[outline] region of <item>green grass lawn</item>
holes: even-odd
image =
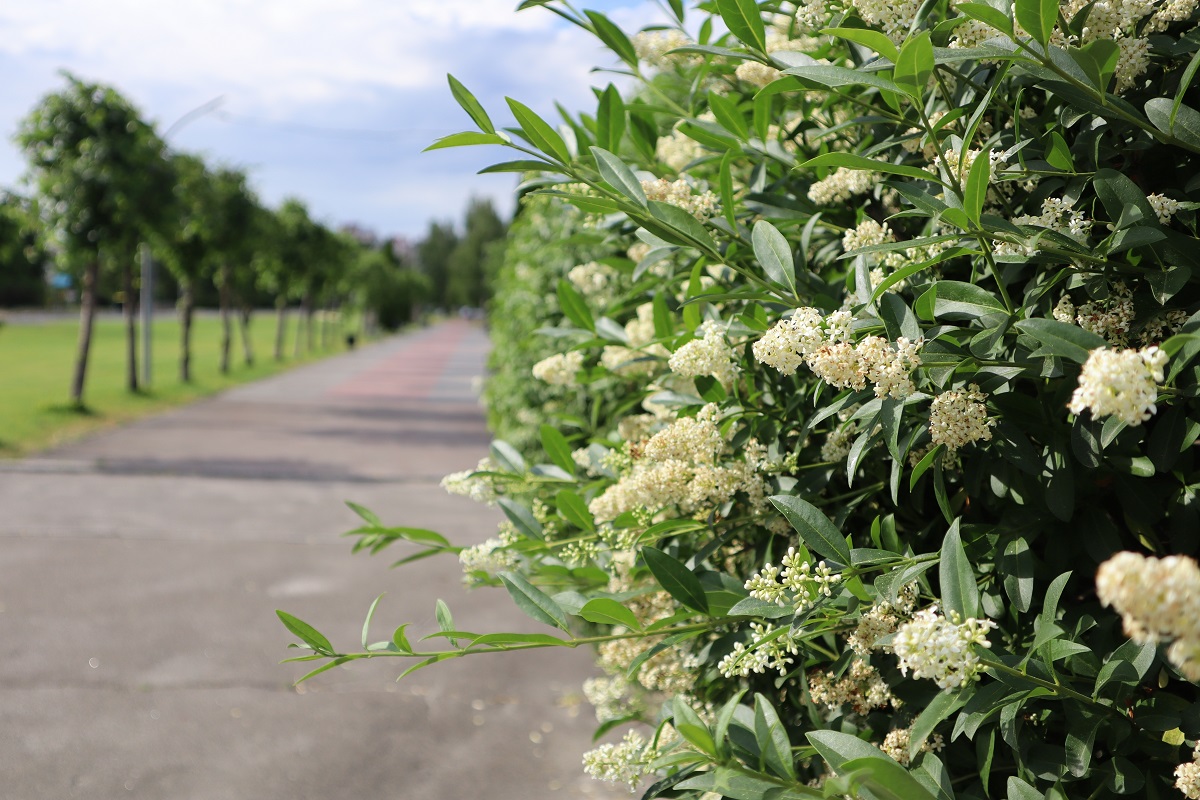
[[[250,325],[255,364],[249,368],[244,363],[239,335],[235,332],[230,374],[219,374],[220,321],[212,314],[195,317],[192,332],[192,382],[186,385],[179,380],[180,326],[176,318],[158,315],[153,326],[152,382],[150,388],[134,395],[125,390],[124,329],[119,319],[96,319],[84,396],[85,409],[74,409],[68,401],[78,335],[78,320],[0,326],[0,457],[20,456],[64,442],[84,434],[206,396],[235,385],[277,373],[299,363],[309,362],[345,348],[340,335],[332,337],[332,350],[292,358],[297,315],[290,315],[284,362],[273,361],[275,316],[258,313]],[[141,359],[141,332],[139,328],[139,355]]]

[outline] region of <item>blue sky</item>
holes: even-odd
[[[508,120],[502,97],[513,97],[550,116],[555,100],[572,109],[592,107],[590,86],[606,84],[611,77],[589,69],[614,63],[593,39],[543,8],[514,12],[518,0],[206,0],[201,4],[170,0],[41,0],[0,5],[0,73],[7,77],[0,101],[0,186],[18,186],[26,165],[11,139],[19,120],[48,92],[62,86],[59,69],[115,86],[164,131],[191,110],[221,96],[218,108],[176,128],[169,141],[174,148],[203,154],[209,161],[245,167],[264,202],[274,205],[289,194],[303,198],[317,217],[332,225],[355,221],[382,234],[419,238],[431,218],[458,220],[469,196],[491,196],[504,211],[511,210],[512,176],[475,176],[476,170],[505,156],[501,151],[458,149],[420,153],[436,137],[472,127],[451,97],[444,77],[450,72],[470,88],[498,122]],[[606,12],[628,32],[665,19],[652,0],[594,0],[585,6]]]

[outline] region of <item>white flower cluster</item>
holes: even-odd
[[[842,240],[843,250],[847,252],[872,245],[881,244],[895,241],[895,235],[886,223],[881,224],[868,216],[854,228],[846,229]]]
[[[663,202],[680,208],[703,222],[713,215],[718,204],[717,196],[711,191],[697,192],[689,182],[683,179],[672,181],[662,178],[641,181],[641,186],[648,200]]]
[[[879,173],[862,170],[857,170],[839,167],[833,173],[811,185],[807,193],[809,200],[818,205],[835,205],[848,202],[852,197],[870,192],[880,180]]]
[[[882,28],[884,33],[898,45],[903,41],[916,16],[921,4],[920,0],[853,0],[853,5],[863,20],[869,24]]]
[[[1147,199],[1153,209],[1160,224],[1164,225],[1169,225],[1174,215],[1179,211],[1181,206],[1180,202],[1164,195],[1155,193],[1148,196]]]
[[[630,696],[633,687],[621,672],[610,676],[588,678],[583,684],[582,688],[585,697],[595,710],[597,721],[601,723],[625,717],[638,710],[638,704]]]
[[[910,762],[909,749],[911,741],[911,728],[895,729],[889,732],[880,746],[881,750],[902,766],[908,766]],[[944,747],[944,740],[940,733],[932,733],[921,746],[920,752],[934,752],[941,751]]]
[[[1043,202],[1041,215],[1021,215],[1013,218],[1011,222],[1017,225],[1035,226],[1049,229],[1080,240],[1085,239],[1090,233],[1093,222],[1071,207],[1072,203],[1060,198],[1046,198]],[[996,251],[997,255],[1032,254],[1033,250],[1004,242],[997,242]]]
[[[492,471],[496,468],[489,458],[484,458],[478,464],[475,470],[469,470],[448,474],[442,480],[440,485],[449,494],[467,497],[476,502],[494,505],[498,496],[492,481],[485,476],[480,476],[475,473]]]
[[[1116,40],[1118,47],[1118,60],[1114,72],[1114,81],[1113,93],[1120,94],[1133,87],[1137,84],[1137,80],[1148,68],[1150,64],[1150,44],[1148,38],[1137,38],[1123,37]]]
[[[857,423],[850,422],[840,426],[829,433],[822,445],[820,456],[822,462],[834,463],[844,461],[848,456],[854,439],[860,433]]]
[[[1124,283],[1117,281],[1111,288],[1109,297],[1103,300],[1089,300],[1077,309],[1076,323],[1082,328],[1105,338],[1112,344],[1118,346],[1126,346],[1128,342],[1128,334],[1135,317],[1135,311],[1131,292]]]
[[[778,69],[757,61],[742,61],[735,70],[735,75],[737,79],[757,87],[762,88],[780,78],[782,74]]]
[[[612,298],[618,277],[618,272],[610,266],[594,262],[574,266],[567,274],[567,279],[581,294],[600,305],[606,305]]]
[[[973,649],[974,644],[990,648],[987,632],[996,627],[996,622],[971,618],[958,622],[937,613],[937,606],[932,606],[915,614],[912,620],[901,625],[895,635],[892,645],[902,673],[907,676],[909,670],[913,671],[913,678],[930,678],[943,690],[959,687],[976,679],[980,670],[980,661]]]
[[[483,572],[489,577],[495,577],[501,572],[513,568],[519,560],[516,553],[506,549],[506,543],[500,538],[493,537],[479,544],[462,549],[458,555],[464,574],[464,580],[469,583],[476,582],[472,573]]]
[[[618,481],[589,503],[589,508],[598,523],[608,522],[627,511],[654,511],[673,506],[686,515],[717,506],[740,492],[747,492],[753,511],[757,514],[766,506],[765,487],[759,470],[766,462],[765,448],[753,441],[746,444],[741,459],[719,464],[718,458],[726,448],[725,439],[716,424],[720,409],[714,404],[709,404],[694,418],[680,418],[642,444],[630,445],[635,456]]]
[[[656,147],[656,157],[676,172],[681,172],[692,162],[704,154],[704,149],[700,143],[677,130],[673,130],[670,134],[659,138]],[[631,252],[630,256],[635,262],[642,260],[639,258],[634,259]],[[649,246],[639,242],[643,245],[649,250]]]
[[[899,591],[895,603],[885,601],[877,603],[861,615],[854,632],[847,639],[847,643],[855,653],[861,657],[865,656],[878,647],[877,642],[884,637],[895,633],[901,622],[901,618],[910,615],[915,605],[918,595],[916,584],[908,584]]]
[[[1097,595],[1103,604],[1111,606],[1121,614],[1126,634],[1139,643],[1173,642],[1167,653],[1168,659],[1191,681],[1200,683],[1200,567],[1194,559],[1185,556],[1149,557],[1127,551],[1116,554],[1101,565],[1096,576]]]
[[[833,587],[841,581],[841,575],[833,572],[822,559],[815,567],[807,560],[801,557],[794,547],[790,547],[782,560],[783,570],[768,563],[745,582],[744,586],[752,597],[771,603],[790,606],[798,612],[811,608],[821,596],[832,597]]]
[[[666,69],[678,65],[686,65],[694,60],[694,56],[687,54],[670,54],[671,51],[694,43],[682,32],[675,29],[651,30],[639,32],[632,37],[632,43],[636,54],[640,60],[655,68]]]
[[[705,375],[715,378],[728,390],[733,384],[738,374],[733,351],[725,337],[726,325],[709,320],[701,324],[697,332],[702,338],[692,340],[683,345],[670,356],[668,365],[672,372],[682,377],[689,378]]]
[[[930,431],[933,444],[945,444],[950,449],[958,449],[972,442],[991,440],[995,421],[988,418],[985,403],[987,395],[975,384],[971,384],[965,390],[944,392],[935,397],[931,404],[930,417]]]
[[[535,378],[552,385],[565,386],[571,386],[576,384],[577,374],[583,365],[583,354],[578,351],[571,351],[564,354],[555,354],[534,364],[532,368],[532,373]]]
[[[847,675],[841,678],[831,672],[815,673],[808,676],[809,696],[813,702],[822,704],[832,711],[844,705],[849,705],[856,714],[866,714],[876,708],[882,708],[895,701],[890,688],[874,667],[859,659],[854,659]]]
[[[791,657],[799,654],[799,644],[791,634],[788,627],[779,628],[774,626],[751,623],[752,634],[750,643],[737,642],[732,651],[722,658],[718,665],[719,672],[726,678],[745,677],[751,673],[762,674],[769,668],[778,671],[781,676],[786,676],[789,667],[795,660]]]
[[[922,344],[902,337],[893,344],[879,336],[868,336],[854,346],[848,341],[851,316],[847,311],[838,311],[823,319],[815,308],[800,308],[791,316],[780,321],[755,342],[752,349],[757,360],[775,368],[785,375],[793,374],[800,364],[806,364],[816,375],[837,388],[864,389],[868,382],[872,382],[877,397],[904,398],[916,390],[910,374],[921,362],[918,352]]]
[[[626,786],[632,795],[644,777],[652,772],[649,765],[656,755],[648,745],[647,740],[636,731],[630,730],[619,744],[605,744],[583,754],[583,765],[585,773],[594,778],[615,784]]]
[[[1162,381],[1168,356],[1157,347],[1151,346],[1139,350],[1131,349],[1118,350],[1097,348],[1091,352],[1081,371],[1078,384],[1068,405],[1068,410],[1077,415],[1088,409],[1095,418],[1114,415],[1130,426],[1137,426],[1150,419],[1156,411],[1157,383]]]
[[[1189,800],[1200,800],[1200,742],[1193,748],[1193,759],[1176,767],[1174,774],[1176,778],[1175,786]]]

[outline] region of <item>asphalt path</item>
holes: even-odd
[[[389,659],[345,665],[294,687],[306,664],[279,664],[293,638],[274,616],[280,608],[313,624],[344,649],[356,649],[367,607],[383,591],[371,638],[384,640],[398,623],[411,622],[410,639],[436,630],[435,600],[446,600],[460,629],[478,631],[545,630],[516,611],[501,589],[466,590],[453,558],[433,558],[391,571],[388,565],[407,551],[355,555],[341,533],[357,525],[346,499],[371,508],[390,524],[432,528],[465,545],[487,539],[500,519],[494,510],[446,494],[437,486],[443,474],[473,467],[487,448],[488,436],[473,384],[482,371],[489,343],[478,327],[456,320],[394,338],[21,461],[0,464],[0,796],[13,799],[112,798],[247,800],[372,797],[406,799],[612,797],[613,793],[581,773],[580,754],[589,747],[594,718],[579,689],[592,670],[590,653],[567,649],[471,657],[437,665],[396,682],[403,663]]]

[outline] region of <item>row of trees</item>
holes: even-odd
[[[315,345],[314,315],[321,309],[347,311],[363,325],[369,320],[392,331],[410,320],[420,305],[479,305],[486,299],[485,274],[490,244],[504,236],[504,224],[486,201],[472,201],[462,238],[446,223],[432,224],[429,239],[410,249],[347,229],[338,232],[313,219],[303,201],[288,198],[275,210],[261,203],[241,168],[211,165],[198,156],[170,150],[159,132],[117,90],[66,74],[67,87],[46,96],[21,123],[15,138],[28,160],[34,195],[27,200],[10,194],[0,200],[0,262],[6,303],[37,303],[45,289],[43,264],[52,259],[56,271],[72,276],[80,291],[80,333],[70,400],[82,405],[96,308],[107,298],[120,300],[125,316],[128,390],[138,391],[136,306],[139,251],[144,247],[166,268],[177,299],[181,325],[180,379],[191,381],[191,324],[197,305],[214,299],[221,316],[220,371],[229,371],[237,326],[247,364],[255,360],[248,329],[254,308],[273,304],[276,310],[275,359],[283,359],[288,309],[299,308],[296,354]]]

